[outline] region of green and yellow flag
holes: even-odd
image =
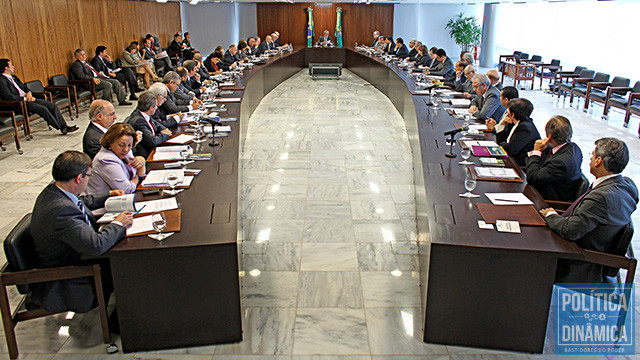
[[[336,26],[334,34],[336,37],[336,46],[338,47],[342,47],[343,45],[342,32],[341,21],[341,17],[342,9],[343,8],[339,7],[336,9],[337,13],[337,19]]]
[[[312,13],[313,9],[310,5],[307,9],[309,15],[307,31],[307,46],[312,48],[313,44],[314,30],[313,18]]]

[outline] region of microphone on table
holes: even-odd
[[[447,136],[452,136],[460,132],[469,130],[469,126],[468,125],[464,125],[464,126],[444,132],[444,135]]]
[[[212,133],[214,136],[214,138],[211,143],[207,144],[213,147],[220,146],[220,142],[215,140],[215,127],[216,125],[220,126],[223,124],[218,120],[221,118],[217,117],[202,117],[204,121],[209,123],[212,127]]]

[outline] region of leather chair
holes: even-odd
[[[541,56],[537,55],[533,55],[530,60],[526,60],[527,63],[531,63],[533,64],[538,63],[542,63],[542,59]]]
[[[571,105],[575,96],[581,97],[586,99],[589,94],[591,87],[588,85],[593,82],[596,83],[605,83],[609,81],[610,75],[605,73],[597,72],[593,78],[594,79],[574,79],[574,85],[571,91],[570,100]]]
[[[58,92],[56,87],[51,87],[45,88],[40,80],[33,80],[24,84],[34,95],[34,97],[39,96],[44,96],[44,99],[50,101],[55,104],[58,108],[62,110],[66,108],[68,111],[70,117],[73,117],[72,108],[72,103],[69,91],[68,90],[64,92]],[[52,90],[56,90],[56,92],[50,91]]]
[[[553,93],[559,92],[559,89],[562,84],[571,84],[573,78],[577,78],[582,70],[585,70],[586,68],[582,66],[578,66],[572,71],[557,71],[554,79],[554,83],[552,89]]]
[[[3,143],[2,139],[13,136],[16,145],[17,151],[21,156],[23,154],[20,143],[18,135],[18,129],[17,125],[16,116],[14,112],[8,111],[0,111],[0,147],[2,151],[6,151],[6,148]]]
[[[629,92],[640,93],[640,81],[637,81],[633,88],[629,87],[610,87],[607,89],[605,105],[604,106],[603,118],[608,120],[608,113],[611,106],[621,109],[626,110],[628,105],[629,97]],[[640,100],[635,100],[636,105],[640,105]],[[624,123],[623,126],[628,128],[628,123]]]
[[[640,93],[632,92],[629,96],[624,123],[624,127],[628,127],[629,122],[631,115],[640,115]],[[640,136],[640,127],[639,129],[639,138]]]
[[[540,63],[542,64],[536,64],[536,76],[540,77],[540,87],[542,88],[543,79],[555,79],[556,73],[562,70],[562,66],[560,66],[560,60],[554,59],[548,64]],[[551,84],[549,88],[552,88]]]
[[[590,100],[604,104],[607,99],[607,95],[609,92],[609,88],[625,88],[629,87],[630,79],[617,76],[610,82],[597,82],[595,81],[588,84],[587,94],[585,98],[585,102],[583,110],[585,113],[588,109]],[[615,90],[617,94],[623,94],[626,92],[618,90]],[[602,117],[605,118],[604,114]]]
[[[0,111],[9,112],[14,113],[14,117],[17,125],[22,127],[26,140],[30,140],[34,137],[31,135],[31,131],[29,121],[27,121],[27,114],[26,103],[24,100],[20,101],[16,101],[0,100]]]
[[[78,88],[70,83],[67,78],[65,74],[59,74],[51,77],[50,81],[51,85],[49,87],[53,90],[60,91],[63,95],[65,91],[74,103],[76,111],[76,118],[80,117],[79,116],[79,109],[78,102],[88,99],[91,101],[92,96],[92,92],[82,89]]]
[[[523,53],[519,51],[513,51],[515,52],[511,55],[500,55],[499,58],[499,68],[500,72],[503,72],[503,67],[502,63],[506,61],[515,61],[515,57],[518,56],[519,56]]]
[[[34,290],[34,284],[51,281],[88,277],[93,277],[95,285],[102,327],[104,344],[111,344],[111,339],[107,318],[106,304],[104,299],[99,265],[75,266],[68,266],[49,268],[37,268],[37,255],[30,229],[31,216],[30,212],[22,218],[9,234],[3,243],[7,262],[0,271],[0,308],[8,350],[11,359],[17,359],[19,354],[16,339],[15,328],[19,322],[56,314],[47,311],[28,301],[28,294]],[[7,286],[16,286],[19,293],[24,295],[13,313],[10,306],[7,294]],[[113,351],[112,344],[107,351]]]
[[[566,83],[561,84],[558,89],[558,99],[562,94],[566,98],[567,93],[571,94],[573,90],[576,85],[580,84],[580,81],[592,81],[596,71],[586,69],[581,71],[580,71],[579,75],[575,76],[571,76]],[[586,82],[584,85],[585,92],[586,90]]]

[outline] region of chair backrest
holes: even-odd
[[[28,89],[29,91],[34,92],[41,92],[39,93],[45,92],[44,86],[40,80],[34,80],[32,81],[26,82],[25,85]]]
[[[573,74],[580,74],[582,70],[585,70],[586,68],[587,67],[580,66],[576,66],[576,68],[574,70]]]
[[[580,179],[576,182],[573,195],[572,198],[574,200],[578,198],[586,192],[587,192],[590,185],[590,183],[586,176],[582,172],[581,175]]]
[[[520,51],[514,51],[513,55],[514,57],[519,56],[523,53]]]
[[[593,78],[595,82],[608,82],[610,77],[610,75],[605,73],[598,72],[594,75],[596,76]]]
[[[630,79],[622,77],[616,76],[611,82],[611,87],[628,87],[630,83]],[[624,91],[614,91],[614,93],[617,93],[621,95],[624,95],[628,92]]]
[[[593,78],[596,71],[585,69],[579,72],[579,78]]]
[[[560,64],[560,60],[556,59],[552,59],[551,63],[550,64],[554,66],[559,66]]]
[[[632,221],[622,228],[614,237],[614,239],[609,247],[605,252],[610,254],[622,256],[626,255],[630,246],[634,231],[633,227],[633,223]],[[619,268],[603,266],[603,276],[614,277],[618,274]]]
[[[64,74],[58,74],[60,75],[55,75],[51,77],[51,81],[52,85],[59,86],[68,86],[69,84],[67,78]]]
[[[519,58],[522,60],[527,60],[529,58],[529,54],[527,53],[521,53]]]
[[[633,87],[633,88],[632,92],[636,93],[640,93],[640,81],[637,81]]]
[[[540,61],[542,60],[541,56],[537,55],[533,55],[531,58],[531,61]]]
[[[37,255],[30,228],[31,222],[31,212],[23,217],[7,236],[4,242],[4,249],[9,271],[21,271],[33,269],[37,267]],[[28,285],[17,285],[18,290],[21,294],[25,294],[31,291]]]

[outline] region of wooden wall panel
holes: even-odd
[[[336,9],[339,5],[343,9],[342,16],[343,40],[344,45],[353,46],[354,42],[371,44],[373,31],[378,30],[384,35],[392,35],[393,27],[393,4],[373,4],[369,5],[348,3],[336,3],[318,6],[314,3],[257,3],[257,24],[258,34],[264,39],[265,35],[275,30],[279,31],[283,42],[291,43],[295,46],[305,46],[307,41],[306,36],[307,32],[306,28],[308,19],[306,8],[312,5],[315,31],[314,44],[326,28],[335,41],[334,33],[336,21]]]
[[[141,41],[148,32],[159,37],[163,46],[168,47],[174,33],[181,30],[180,8],[178,3],[161,3],[124,0],[0,0],[0,57],[9,57],[17,68],[17,75],[25,81],[38,79],[46,84],[52,75],[63,73],[67,75],[70,64],[74,61],[73,52],[78,47],[84,48],[89,58],[93,57],[96,45],[106,45],[113,59],[117,59],[131,40]]]

